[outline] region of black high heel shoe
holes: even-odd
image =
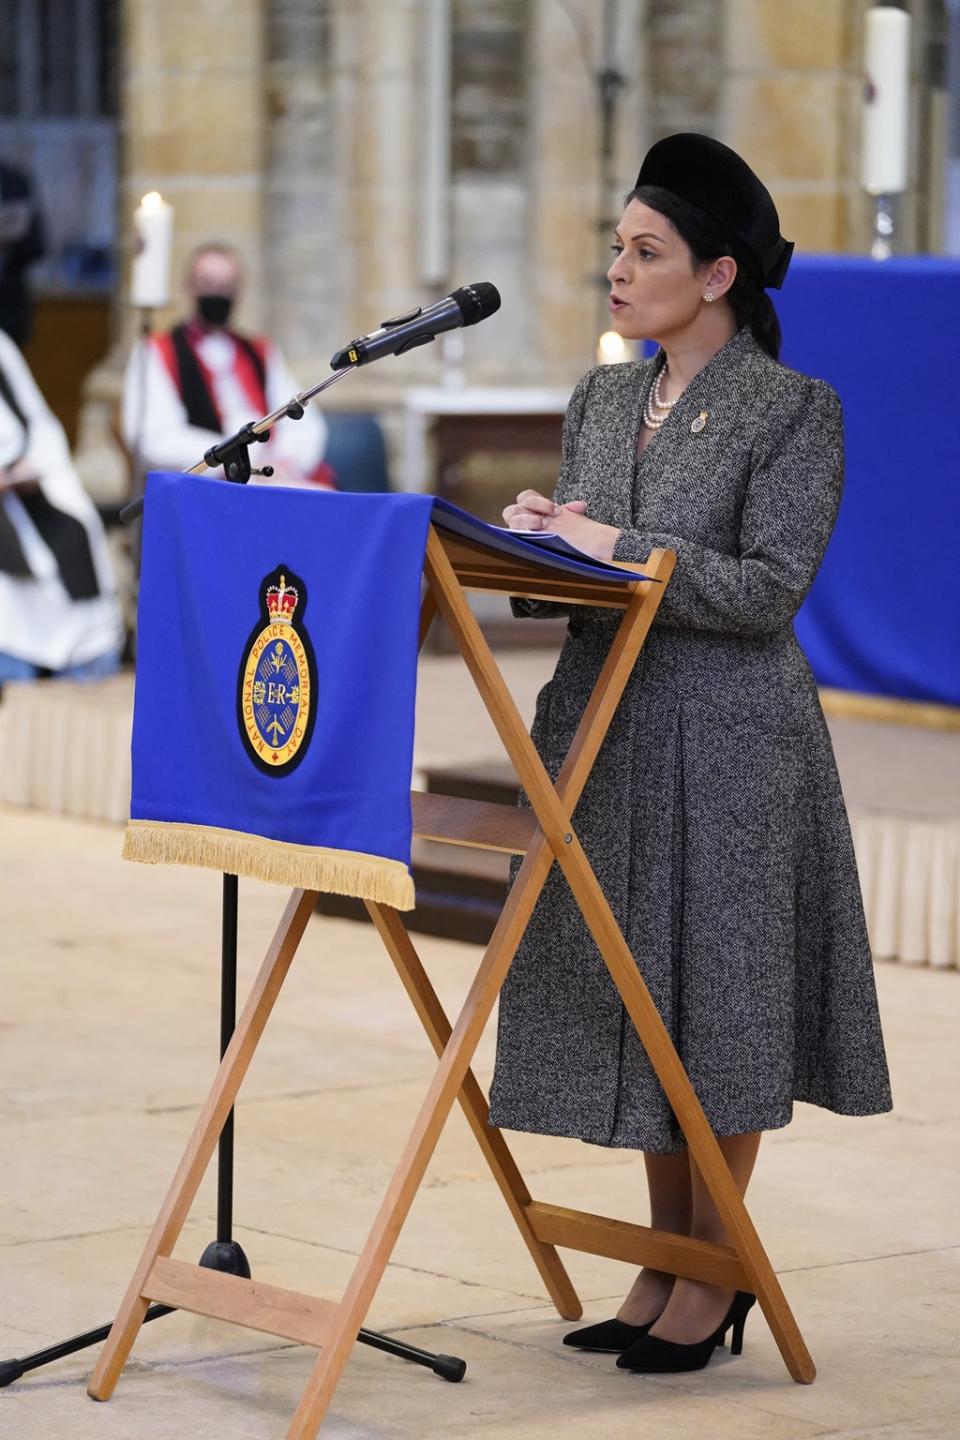
[[[563,1337],[563,1344],[593,1352],[619,1354],[627,1350],[646,1335],[656,1320],[637,1326],[632,1325],[615,1318],[572,1331]]]
[[[725,1317],[715,1332],[702,1341],[689,1344],[682,1344],[646,1334],[619,1356],[616,1366],[639,1373],[655,1374],[687,1372],[704,1368],[710,1360],[716,1348],[723,1348],[727,1329],[733,1328],[731,1353],[738,1356],[742,1351],[744,1326],[747,1315],[757,1298],[748,1292],[737,1292]]]

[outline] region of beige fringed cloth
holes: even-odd
[[[253,878],[290,887],[367,899],[400,910],[411,910],[415,902],[413,882],[405,863],[365,853],[312,846],[300,846],[238,831],[176,823],[130,820],[124,833],[122,858],[143,863],[185,864]]]
[[[195,865],[293,887],[358,897],[403,910],[412,909],[410,779],[412,764],[420,589],[433,497],[417,495],[316,495],[291,489],[229,485],[192,476],[152,474],[146,490],[133,734],[131,811],[123,846],[124,857],[137,862]]]

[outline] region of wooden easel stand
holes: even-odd
[[[710,1126],[575,832],[572,816],[651,624],[676,559],[671,552],[654,551],[638,580],[626,565],[623,587],[544,569],[430,527],[425,566],[427,589],[421,615],[421,644],[438,610],[444,617],[530,801],[530,810],[413,793],[414,833],[424,838],[524,855],[521,867],[455,1023],[446,1016],[398,911],[369,901],[367,908],[440,1061],[340,1302],[327,1301],[173,1260],[172,1251],[316,903],[314,892],[292,893],[90,1381],[90,1396],[109,1399],[152,1299],[322,1348],[288,1431],[288,1440],[311,1440],[317,1433],[453,1104],[458,1100],[559,1315],[576,1320],[582,1307],[555,1247],[584,1251],[756,1293],[792,1378],[806,1384],[815,1378],[813,1362]],[[500,1132],[489,1127],[487,1101],[469,1065],[554,860],[560,866],[661,1083],[732,1242],[727,1247],[534,1200]],[[621,608],[623,618],[557,781],[552,785],[469,605],[467,589]]]

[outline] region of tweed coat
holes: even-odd
[[[855,1116],[886,1111],[892,1104],[852,841],[832,750],[811,672],[793,633],[792,619],[815,576],[834,523],[842,485],[842,416],[835,391],[770,359],[744,328],[690,382],[658,434],[636,455],[642,401],[664,359],[595,368],[578,383],[566,414],[557,501],[586,500],[591,518],[621,528],[614,558],[642,562],[657,545],[676,550],[679,561],[573,818],[578,834],[716,1134],[724,1135],[787,1125],[796,1099]],[[683,1146],[679,1127],[561,873],[554,864],[501,995],[491,1124],[666,1154]],[[553,677],[539,696],[531,735],[548,770],[555,778],[611,643],[621,613],[571,606],[568,634]],[[557,614],[555,604],[516,600],[518,614]]]

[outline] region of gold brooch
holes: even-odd
[[[709,411],[701,411],[697,417],[692,421],[690,429],[692,433],[698,434],[705,429],[709,415]]]

